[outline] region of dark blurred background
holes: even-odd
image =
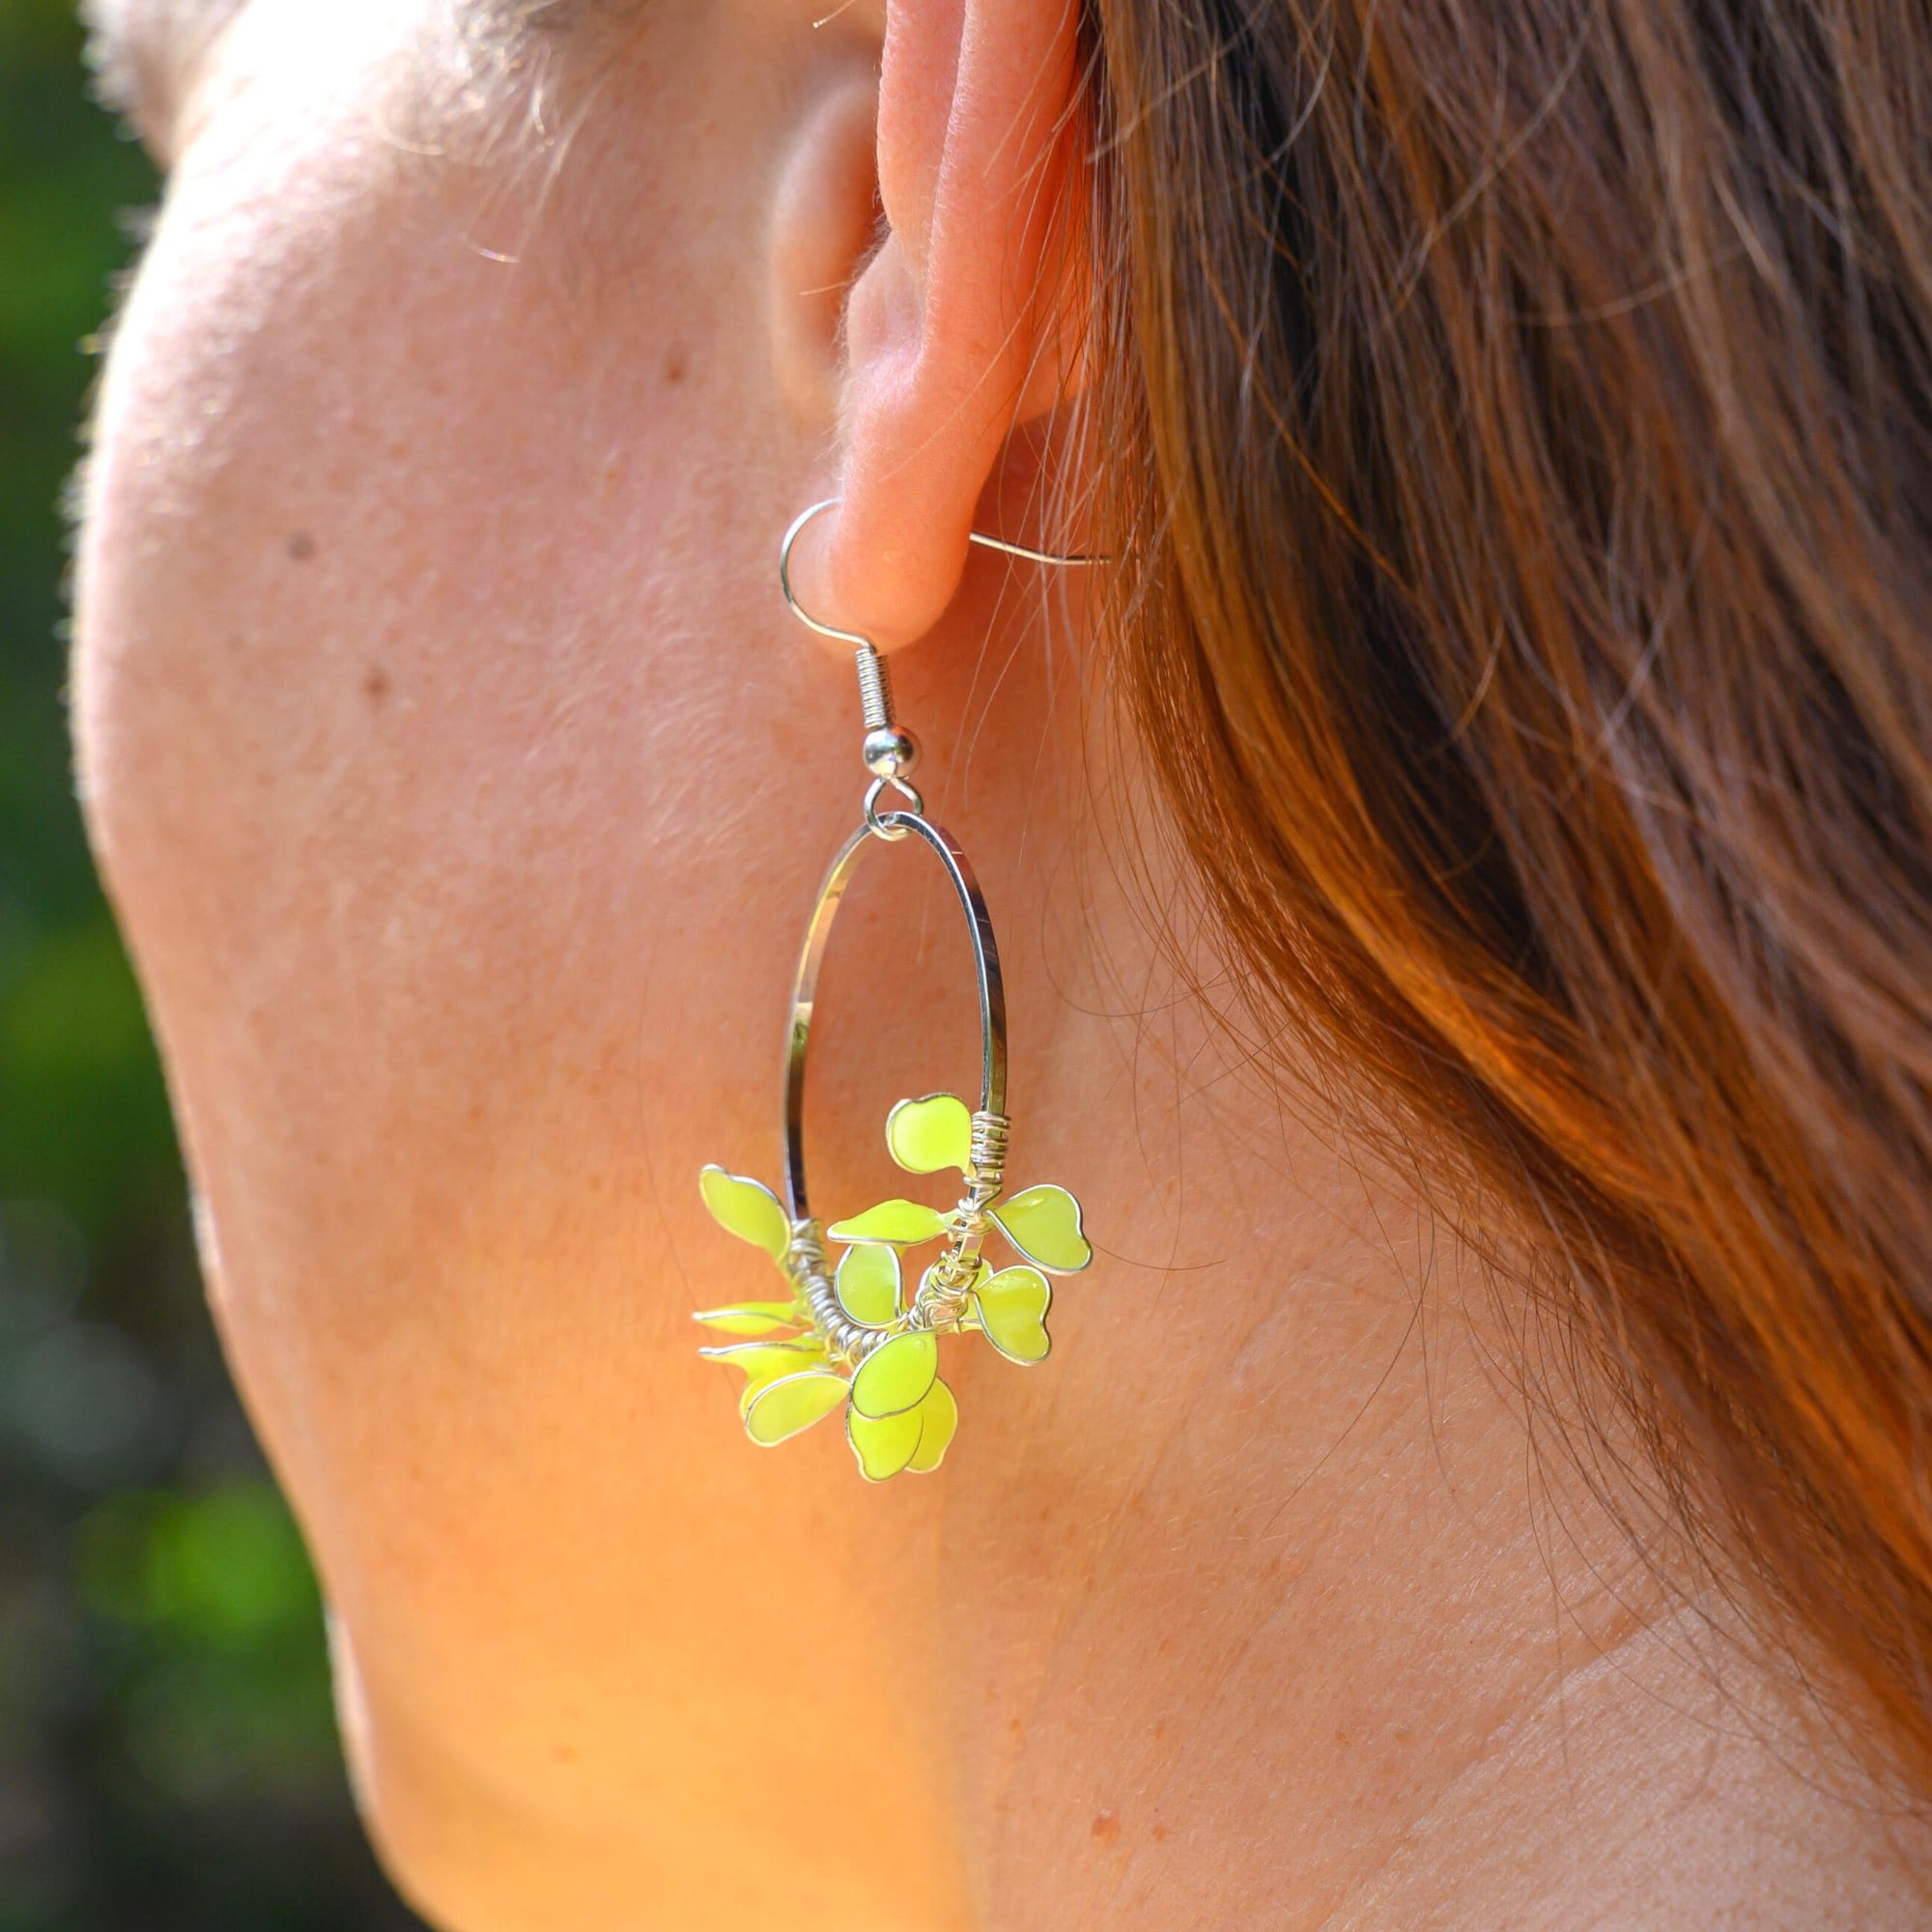
[[[71,0],[0,0],[0,1932],[394,1932],[415,1925],[382,1880],[352,1815],[332,1724],[319,1600],[298,1538],[236,1405],[201,1301],[178,1152],[137,994],[89,863],[71,786],[63,701],[67,551],[60,505],[78,454],[77,431],[98,365],[92,341],[157,186],[148,163],[90,99]]]

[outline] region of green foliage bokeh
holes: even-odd
[[[0,0],[0,1932],[386,1932],[414,1924],[382,1881],[351,1813],[330,1713],[321,1606],[298,1537],[251,1440],[217,1355],[195,1275],[184,1182],[139,996],[93,874],[74,800],[64,711],[66,548],[62,504],[78,458],[96,335],[156,185],[147,161],[90,99],[71,0]]]

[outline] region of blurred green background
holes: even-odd
[[[77,429],[97,366],[87,350],[156,184],[142,155],[90,100],[71,0],[0,0],[0,1932],[384,1932],[415,1924],[380,1877],[350,1809],[330,1711],[319,1601],[301,1548],[237,1406],[201,1303],[178,1153],[136,992],[90,866],[72,793],[63,705],[66,551],[60,503],[77,456]]]

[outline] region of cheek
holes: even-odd
[[[535,243],[515,266],[489,258],[517,212],[456,202],[462,184],[363,127],[264,99],[252,127],[211,135],[183,177],[126,321],[105,391],[83,566],[76,705],[89,815],[157,1018],[199,1194],[211,1288],[245,1390],[310,1529],[370,1710],[365,1771],[400,1856],[442,1842],[454,1780],[422,1766],[480,1753],[492,1787],[572,1807],[576,1828],[730,1855],[754,1777],[822,1781],[841,1752],[897,1807],[912,1777],[902,1711],[853,1698],[835,1746],[810,1715],[825,1645],[887,1662],[917,1640],[922,1600],[911,1500],[855,1493],[840,1443],[783,1458],[744,1449],[717,1371],[696,1362],[683,1257],[701,1257],[706,1299],[769,1292],[757,1264],[724,1255],[696,1208],[696,1166],[772,1148],[778,997],[789,973],[797,921],[769,911],[778,828],[800,907],[853,810],[850,772],[816,748],[845,739],[844,691],[780,627],[767,557],[789,510],[721,452],[760,448],[776,410],[727,350],[752,293],[670,271],[623,277],[614,339],[588,326],[569,270]],[[656,236],[668,265],[720,214],[664,195]],[[853,1508],[870,1513],[850,1565],[810,1554]],[[772,1863],[806,1870],[819,1855],[803,1827]],[[910,1870],[934,1863],[900,1819],[891,1830]],[[756,1711],[735,1690],[745,1656],[762,1659]],[[662,1793],[666,1739],[678,1752],[677,1800]]]
[[[395,1350],[448,1331],[425,1260],[449,1276],[505,1269],[502,1243],[545,1200],[555,1221],[526,1233],[559,1276],[639,1126],[612,1112],[650,1068],[650,952],[687,861],[661,833],[698,804],[671,745],[704,727],[672,554],[681,540],[664,452],[680,431],[675,395],[626,395],[621,422],[594,406],[562,424],[545,402],[583,386],[538,275],[485,263],[424,174],[327,140],[309,159],[322,179],[231,164],[184,181],[128,321],[106,399],[82,599],[81,718],[88,796],[107,869],[150,976],[213,1217],[229,1315],[237,1321],[302,1317],[327,1274],[328,1333]],[[601,576],[624,536],[649,532],[650,553],[619,626],[588,621],[574,587]],[[569,1158],[581,1203],[568,1212],[541,1163]]]

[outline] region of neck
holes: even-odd
[[[1639,1550],[1628,1525],[1645,1485],[1581,1481],[1575,1449],[1601,1470],[1642,1465],[1589,1431],[1549,1343],[1400,1182],[1290,1118],[1235,1033],[1205,1021],[1149,952],[1144,908],[1091,890],[1080,911],[1088,982],[1054,947],[1057,862],[1019,922],[1049,936],[1014,1009],[1064,1016],[1021,1129],[1044,1172],[1087,1177],[1107,1281],[1070,1284],[1056,1308],[1056,1370],[978,1438],[989,1463],[950,1493],[936,1563],[954,1683],[971,1687],[940,1730],[961,1741],[961,1814],[980,1922],[993,1925],[1560,1926],[1833,1923],[1825,1908],[1856,1870],[1872,1925],[1922,1922],[1909,1873],[1927,1848],[1896,1845],[1854,1774],[1833,1775],[1752,1654],[1674,1583],[1670,1525]],[[1551,1378],[1523,1395],[1525,1340]]]

